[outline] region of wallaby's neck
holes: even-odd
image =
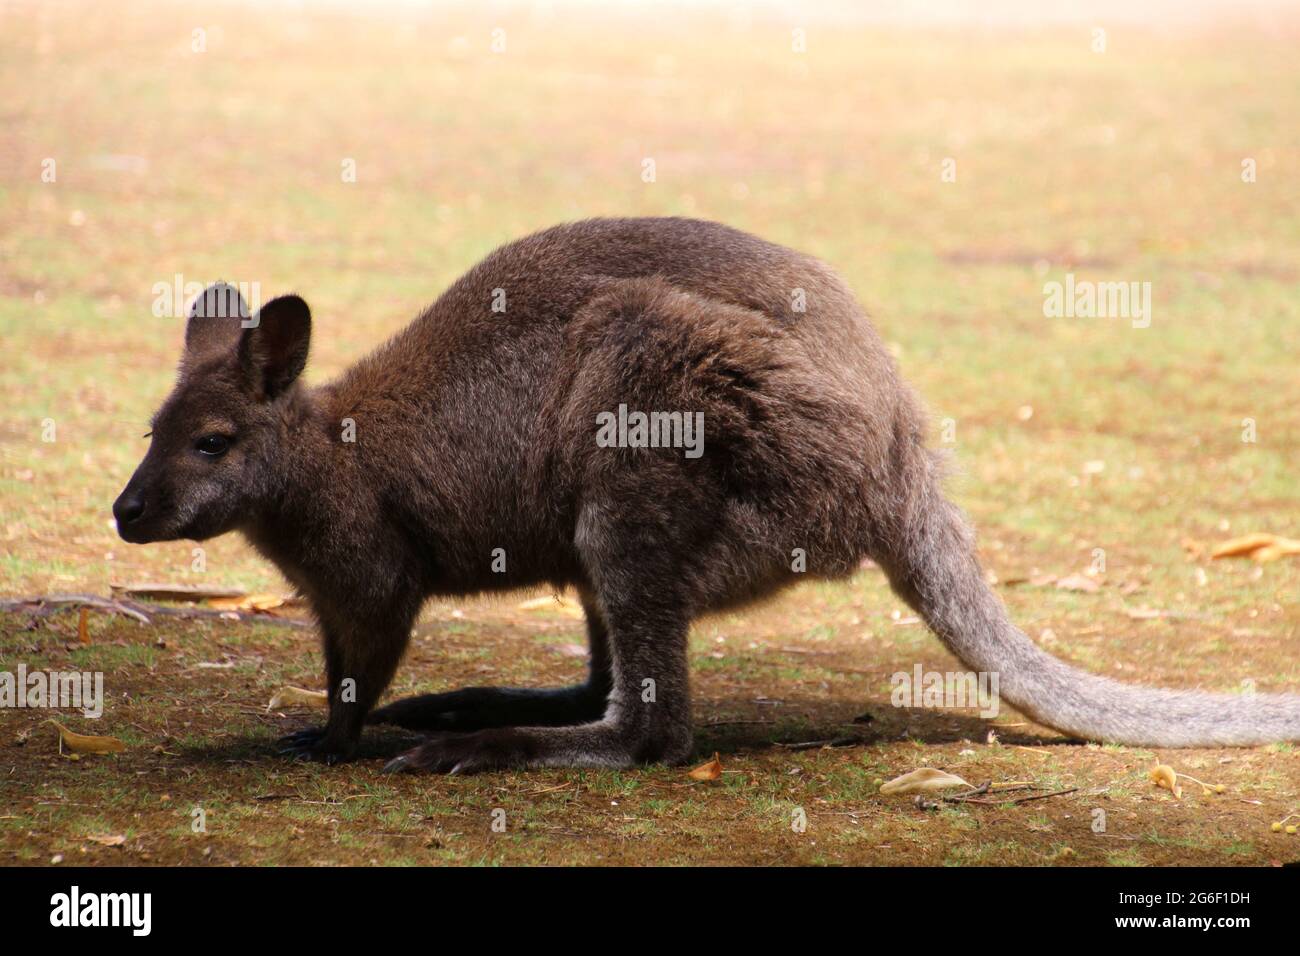
[[[311,388],[297,385],[283,398],[278,420],[277,447],[271,454],[274,467],[266,487],[262,490],[244,531],[252,543],[294,580],[294,569],[305,566],[312,552],[323,552],[320,529],[338,528],[347,522],[342,513],[347,503],[344,489],[354,484],[350,472],[359,466],[358,456],[341,454],[341,445],[346,439],[344,422],[335,420],[330,386]]]

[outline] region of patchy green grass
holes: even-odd
[[[560,220],[602,214],[687,214],[719,219],[824,257],[858,290],[955,455],[953,493],[980,526],[983,556],[1018,621],[1052,653],[1119,679],[1230,690],[1298,687],[1300,562],[1209,562],[1198,548],[1240,532],[1297,533],[1300,313],[1295,291],[1300,234],[1298,22],[1279,15],[1267,31],[1230,18],[1211,29],[1115,24],[1106,54],[1091,53],[1088,27],[974,31],[808,21],[808,53],[790,52],[790,24],[779,18],[562,9],[549,19],[511,8],[371,12],[142,2],[121,10],[85,1],[5,14],[0,39],[0,340],[0,595],[107,590],[110,583],[147,579],[280,590],[275,573],[236,538],[205,543],[201,574],[190,542],[131,547],[115,539],[108,508],[144,449],[146,420],[169,386],[182,323],[153,313],[155,284],[223,278],[306,295],[317,317],[310,378],[321,382],[379,343],[494,245]],[[1268,827],[1300,806],[1296,748],[1176,752],[1071,746],[1005,712],[990,725],[968,714],[890,708],[891,673],[956,666],[869,568],[848,583],[806,585],[765,606],[700,622],[692,637],[700,760],[719,750],[726,773],[717,783],[692,782],[679,768],[388,779],[377,768],[408,736],[376,734],[358,764],[329,769],[280,762],[270,742],[310,717],[264,712],[277,686],[317,684],[321,665],[311,630],[219,622],[138,624],[91,614],[89,646],[78,643],[75,617],[0,616],[0,666],[101,669],[110,700],[99,723],[68,717],[74,729],[120,736],[125,754],[71,761],[58,756],[43,714],[0,713],[0,861],[463,864],[570,863],[1264,864],[1298,857],[1296,838]],[[577,680],[582,623],[557,611],[521,612],[513,600],[432,605],[392,690]],[[973,780],[1023,780],[1076,793],[1035,803],[926,810],[876,794],[879,781],[927,764]],[[1065,277],[1152,283],[1152,323],[1043,317],[1043,284]],[[1146,777],[1157,759],[1228,789],[1175,800]],[[1083,571],[1102,559],[1098,592],[1079,594],[1029,582]],[[805,750],[773,746],[849,736],[857,745]],[[102,832],[127,836],[121,849],[88,841]],[[505,53],[488,49],[494,27],[507,29]],[[1242,182],[1242,160],[1256,161],[1257,182]],[[207,30],[205,52],[190,48],[195,27]],[[956,159],[956,182],[942,180],[943,159]]]
[[[61,757],[44,712],[15,711],[6,718],[0,752],[8,800],[0,821],[0,862],[41,863],[57,858],[95,863],[525,864],[544,863],[868,863],[954,865],[1047,865],[1266,864],[1296,857],[1296,837],[1269,829],[1300,801],[1300,766],[1295,748],[1165,752],[1068,744],[1006,712],[989,723],[968,712],[899,709],[861,685],[863,664],[886,670],[908,668],[912,652],[889,639],[899,628],[871,606],[884,598],[878,572],[867,571],[853,582],[860,594],[846,605],[864,618],[812,638],[811,621],[836,616],[813,589],[792,592],[743,617],[756,645],[744,658],[749,667],[710,667],[720,621],[705,621],[694,636],[699,759],[720,751],[724,772],[716,782],[694,781],[679,767],[624,771],[558,770],[459,778],[381,775],[382,761],[415,740],[400,730],[371,730],[357,763],[331,769],[276,757],[274,739],[318,719],[311,711],[267,712],[266,701],[285,683],[319,684],[320,655],[310,628],[165,620],[146,626],[118,618],[94,618],[93,645],[80,645],[74,612],[41,619],[5,614],[0,669],[102,669],[107,693],[104,718],[58,715],[77,731],[119,736],[128,750],[113,756]],[[499,601],[434,605],[416,635],[394,693],[485,682],[560,685],[581,679],[584,664],[554,639],[572,625]],[[910,797],[881,797],[880,782],[921,766],[940,766],[975,783],[1025,781],[1063,795],[1038,801],[919,809]],[[1186,782],[1182,800],[1152,786],[1148,771],[1159,760],[1227,790],[1211,795]],[[935,647],[923,658],[928,668],[952,666]],[[122,847],[101,847],[93,836],[124,835]],[[846,739],[850,745],[806,747],[810,742]],[[1210,682],[1209,670],[1186,679]]]

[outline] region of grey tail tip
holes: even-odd
[[[1242,694],[1156,688],[1124,683],[1083,671],[1045,652],[1012,623],[1002,602],[987,581],[975,555],[973,535],[960,511],[942,496],[934,480],[903,519],[905,532],[895,537],[896,544],[881,562],[896,591],[912,606],[955,656],[976,671],[998,674],[999,695],[1031,719],[1077,739],[1141,747],[1233,747],[1300,740],[1300,693]]]

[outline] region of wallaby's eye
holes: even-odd
[[[230,441],[226,436],[214,434],[201,437],[196,444],[196,449],[203,454],[214,457],[224,454],[229,449]]]

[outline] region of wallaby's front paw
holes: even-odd
[[[394,758],[383,768],[385,773],[420,771],[459,774],[527,767],[530,754],[529,737],[511,728],[496,728],[469,733],[440,733],[429,736],[421,745]]]
[[[278,742],[281,748],[278,753],[295,759],[316,762],[332,765],[350,760],[356,749],[356,745],[340,745],[327,739],[325,728],[311,728],[281,737]]]

